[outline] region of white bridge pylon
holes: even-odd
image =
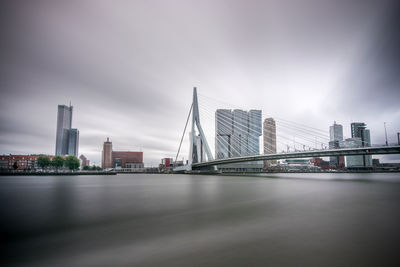
[[[199,110],[198,105],[197,90],[195,86],[193,89],[193,99],[191,112],[192,118],[192,125],[190,135],[190,147],[188,160],[188,164],[186,165],[174,168],[174,171],[192,171],[192,164],[194,164],[214,160],[214,159],[202,128],[200,122]],[[212,167],[216,170],[215,166]]]

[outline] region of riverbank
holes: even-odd
[[[118,174],[116,172],[104,171],[80,171],[78,172],[0,172],[0,176],[68,176],[75,175],[73,176],[80,175],[114,175]]]

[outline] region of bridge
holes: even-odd
[[[200,122],[200,117],[197,93],[197,89],[194,87],[193,94],[193,100],[187,119],[185,127],[178,150],[175,161],[177,160],[190,116],[192,114],[192,122],[190,136],[189,158],[187,164],[183,166],[175,167],[174,171],[178,172],[187,171],[200,171],[210,172],[217,171],[218,164],[219,165],[248,162],[257,162],[268,160],[291,159],[303,158],[326,157],[351,156],[379,155],[388,154],[400,154],[400,145],[372,146],[371,145],[367,146],[346,148],[324,149],[317,149],[309,147],[309,150],[305,150],[305,145],[303,145],[303,150],[290,151],[278,153],[271,151],[271,153],[265,154],[254,153],[257,151],[246,151],[252,153],[252,155],[240,156],[240,153],[236,152],[239,156],[229,157],[214,159],[209,146]],[[236,127],[244,128],[244,125],[240,125]]]

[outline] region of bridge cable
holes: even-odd
[[[177,153],[175,160],[175,162],[177,162],[177,158],[178,158],[182,143],[182,141],[183,141],[187,126],[190,116],[191,113],[193,108],[193,102],[190,108],[189,112],[185,126],[182,137],[180,141],[180,143]]]

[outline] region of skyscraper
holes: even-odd
[[[272,154],[277,153],[276,136],[276,124],[274,119],[272,118],[266,118],[264,121],[263,125],[263,129],[264,149],[264,154]],[[272,164],[276,164],[276,160],[267,160],[265,161],[264,162],[264,167],[268,167]]]
[[[369,129],[366,129],[366,125],[365,123],[357,122],[353,122],[355,123],[351,123],[351,134],[352,138],[359,138],[361,141],[361,145],[362,147],[371,146],[370,133]],[[363,162],[362,166],[367,167],[372,166],[372,156],[370,155],[366,155],[362,156],[356,156],[362,158],[362,162]]]
[[[364,167],[364,160],[363,156],[346,156],[346,167]],[[361,138],[357,137],[353,137],[355,138],[347,138],[345,141],[341,142],[341,147],[351,148],[355,148],[363,146],[362,145]]]
[[[72,133],[72,141],[70,142],[71,131],[72,121],[72,116],[73,106],[59,105],[58,106],[57,124],[56,141],[56,148],[55,155],[68,155],[72,154],[77,156],[78,151],[79,135],[77,129],[74,129],[74,133]],[[69,149],[70,149],[71,147],[71,153]]]
[[[248,112],[238,109],[234,109],[232,115],[233,113],[233,134],[231,142],[231,153],[233,157],[245,156],[248,155],[248,139],[249,135],[248,118]]]
[[[232,114],[231,110],[225,109],[218,109],[215,114],[216,117],[215,122],[216,139],[215,144],[215,155],[216,159],[228,158],[232,156],[230,147],[231,145],[231,138],[233,129],[232,118]]]
[[[215,150],[216,158],[225,158],[259,154],[259,138],[261,135],[261,116],[262,118],[261,110],[250,110],[249,112],[238,109],[232,111],[228,109],[218,109],[215,114],[215,127],[216,135]]]
[[[253,155],[260,154],[259,142],[259,138],[262,134],[262,114],[261,110],[250,110],[248,114],[249,118],[249,122],[248,149],[248,153]]]
[[[254,110],[246,111],[238,109],[233,110],[225,109],[218,109],[215,114],[215,154],[217,159],[236,157],[259,154],[259,138],[262,134],[262,110]],[[238,163],[225,165],[219,167],[220,169],[239,170],[262,170],[262,162],[251,162],[249,163]]]
[[[110,139],[107,136],[107,141],[103,143],[102,160],[102,168],[104,169],[111,168],[113,167],[112,156],[112,142],[108,140]]]
[[[343,140],[343,126],[339,124],[337,124],[335,120],[334,123],[330,128],[330,137],[329,148],[332,149],[339,148],[340,146],[340,142],[344,141]],[[337,156],[335,157],[330,157],[330,166],[340,167],[344,167],[344,157],[342,156]]]
[[[78,129],[70,129],[69,134],[69,140],[68,153],[69,155],[73,155],[77,156],[78,155],[79,145],[79,133]]]
[[[343,129],[342,125],[338,124],[337,125],[335,120],[334,123],[331,127],[330,125],[330,141],[342,141],[343,139]]]

